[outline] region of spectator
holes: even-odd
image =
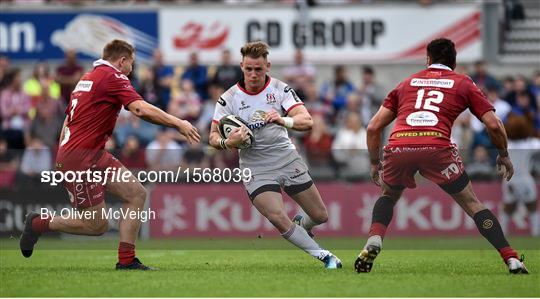
[[[197,121],[196,126],[199,132],[203,139],[208,137],[209,133],[210,126],[212,121],[216,104],[222,94],[223,94],[224,90],[222,86],[214,83],[209,86],[209,91],[210,99],[204,102],[202,107],[201,112]]]
[[[182,80],[189,79],[194,84],[195,90],[199,96],[200,99],[208,99],[207,84],[207,66],[199,65],[198,56],[197,52],[190,53],[189,61],[189,65],[185,71],[182,76]]]
[[[11,151],[8,147],[8,144],[6,139],[1,136],[0,137],[0,171],[1,172],[3,177],[5,171],[14,171],[17,169],[18,163],[17,154],[16,156],[12,149]]]
[[[76,50],[67,50],[65,53],[65,59],[63,64],[59,66],[56,70],[56,79],[60,85],[61,91],[61,97],[64,101],[66,106],[69,102],[71,93],[75,87],[77,83],[82,76],[84,71],[83,67],[78,63],[76,54]]]
[[[511,76],[507,76],[503,79],[502,88],[502,93],[501,91],[502,99],[506,100],[510,98],[510,96],[514,91],[515,93],[515,81],[513,77]]]
[[[137,117],[133,116],[130,112],[126,110],[122,110],[119,115],[118,119],[116,123],[115,135],[114,135],[118,143],[119,147],[123,147],[127,139],[131,135],[135,135],[139,140],[142,145],[145,146],[152,141],[155,137],[159,129],[159,126],[143,121],[142,121]]]
[[[196,121],[200,114],[201,110],[201,100],[199,96],[195,90],[193,83],[189,80],[186,79],[181,81],[181,89],[179,95],[173,98],[170,102],[168,107],[167,112],[181,119],[186,120],[192,122]]]
[[[508,114],[512,109],[510,105],[504,100],[500,99],[498,91],[496,87],[492,86],[483,91],[489,102],[494,106],[496,115],[501,119],[505,119]],[[483,123],[475,117],[470,117],[470,125],[474,135],[473,138],[473,148],[477,146],[477,145],[481,145],[489,149],[494,149]],[[496,151],[492,154],[496,155]]]
[[[8,57],[6,56],[0,56],[0,93],[7,85],[6,76],[10,69],[10,61]]]
[[[306,85],[304,91],[304,98],[301,98],[305,106],[311,115],[318,114],[322,115],[325,121],[331,122],[332,118],[334,112],[333,107],[330,103],[320,101],[319,98],[317,88],[314,82]]]
[[[155,49],[153,53],[152,77],[154,81],[153,87],[155,87],[158,98],[157,103],[159,103],[158,107],[164,110],[168,107],[171,95],[171,87],[174,75],[174,71],[172,67],[164,64],[162,52],[158,49]]]
[[[182,160],[184,149],[172,139],[171,133],[167,131],[159,131],[156,136],[155,140],[149,143],[146,149],[145,156],[146,154],[146,163],[150,170],[176,170]]]
[[[359,113],[351,111],[347,113],[344,126],[339,129],[332,145],[332,153],[335,161],[341,165],[340,174],[345,178],[357,178],[367,176],[370,168],[369,157],[367,150],[366,131],[363,126]]]
[[[120,152],[119,159],[125,167],[129,169],[134,172],[136,171],[145,169],[146,167],[145,151],[140,147],[140,143],[136,136],[130,135],[126,140]]]
[[[31,99],[26,93],[22,91],[21,84],[21,74],[19,69],[12,69],[6,76],[7,87],[0,93],[0,110],[2,122],[2,130],[8,144],[8,148],[13,149],[24,149],[24,136],[23,132],[27,129],[29,122],[28,113],[31,106]]]
[[[287,67],[283,70],[283,74],[285,82],[289,82],[292,88],[294,88],[300,98],[303,98],[305,94],[307,86],[315,82],[316,70],[313,65],[309,64],[305,62],[304,55],[301,49],[297,48],[295,52],[294,60],[294,64]]]
[[[221,63],[218,67],[211,82],[220,86],[223,90],[226,90],[237,83],[241,79],[243,75],[240,67],[238,63],[231,63],[231,55],[230,50],[226,49],[222,51],[222,58]]]
[[[137,92],[148,102],[158,107],[162,107],[163,106],[161,98],[163,96],[159,94],[158,95],[160,87],[158,86],[154,76],[155,76],[154,71],[146,68],[141,68],[140,71],[139,82],[139,86]]]
[[[23,154],[20,167],[21,175],[19,179],[19,184],[26,186],[30,185],[34,187],[40,185],[40,175],[42,171],[47,171],[52,169],[52,157],[50,149],[38,138],[32,138],[29,143]]]
[[[531,103],[533,99],[529,93],[525,92],[519,92],[516,96],[516,103],[512,107],[512,111],[506,116],[505,124],[512,139],[522,139],[530,137],[540,137],[540,117],[536,110]],[[522,123],[524,123],[520,130],[512,130],[510,127],[516,126]],[[510,131],[515,131],[515,133],[511,135]]]
[[[530,88],[526,78],[522,75],[518,75],[515,79],[514,86],[514,90],[507,95],[509,96],[505,99],[511,106],[516,106],[517,102],[517,95],[521,93],[526,94],[531,98],[530,103],[531,107],[537,110],[537,104],[535,100],[536,99],[535,95],[532,91],[532,88]]]
[[[488,152],[485,147],[481,146],[476,146],[478,147],[474,148],[472,161],[467,164],[466,170],[471,179],[476,180],[489,180],[493,178],[494,171],[492,162],[490,159]]]
[[[199,143],[189,143],[187,149],[184,154],[182,162],[182,168],[186,169],[189,168],[207,168],[210,166],[208,157],[206,156],[201,144]]]
[[[324,119],[321,115],[316,114],[312,115],[313,123],[312,129],[308,135],[304,136],[303,143],[307,158],[310,165],[315,166],[329,166],[329,162],[331,159],[331,152],[333,137],[330,133],[328,128]]]
[[[54,79],[51,75],[49,71],[49,65],[45,62],[39,62],[35,65],[33,73],[31,78],[25,81],[23,88],[26,93],[31,97],[31,102],[32,104],[29,112],[29,116],[32,120],[36,115],[36,106],[42,99],[49,98],[56,101],[59,101],[61,96],[61,90],[60,86]]]
[[[59,134],[64,120],[60,117],[61,113],[60,103],[49,98],[45,98],[39,102],[36,108],[37,112],[37,116],[31,121],[30,128],[28,132],[27,140],[36,138],[40,138],[44,145],[53,150],[58,144]]]
[[[345,67],[341,65],[335,67],[334,72],[334,78],[332,81],[328,81],[323,84],[320,91],[320,96],[323,102],[330,103],[334,108],[336,113],[345,106],[346,102],[347,95],[354,91],[355,89],[354,85],[348,79]]]
[[[384,89],[381,85],[376,82],[375,77],[375,73],[374,69],[370,66],[364,66],[362,70],[362,81],[361,86],[358,91],[362,98],[361,105],[362,103],[362,117],[366,125],[374,114],[377,112],[383,101],[385,97]]]
[[[498,89],[500,88],[500,84],[495,77],[488,73],[485,61],[479,59],[474,65],[474,72],[471,76],[471,78],[476,84],[480,89],[485,89],[494,87]]]

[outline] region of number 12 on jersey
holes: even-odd
[[[423,109],[438,112],[440,111],[439,107],[438,107],[432,104],[438,104],[442,103],[444,95],[444,93],[440,91],[434,90],[430,90],[427,94],[428,98],[424,98],[425,94],[425,90],[423,89],[419,89],[417,93],[417,97],[416,102],[414,108],[417,109],[421,109],[422,107],[422,102],[424,101]]]

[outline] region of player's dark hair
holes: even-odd
[[[269,46],[264,42],[260,41],[257,41],[253,42],[249,42],[244,45],[241,49],[240,51],[243,58],[245,57],[256,58],[262,57],[266,59],[269,53],[269,49],[268,51]]]
[[[445,65],[451,68],[451,69],[455,69],[456,65],[456,55],[457,55],[454,43],[450,40],[445,38],[440,38],[431,41],[427,46],[427,56],[431,59],[431,63],[437,63]]]
[[[102,58],[108,61],[114,61],[122,57],[132,57],[135,51],[134,47],[126,41],[115,39],[107,44],[104,48]]]

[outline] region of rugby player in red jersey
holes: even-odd
[[[101,235],[108,230],[108,220],[104,218],[106,206],[104,200],[106,191],[118,197],[123,201],[122,209],[124,212],[139,211],[143,209],[147,191],[142,185],[124,166],[114,157],[104,149],[105,144],[112,134],[119,112],[123,107],[138,117],[152,123],[173,128],[185,136],[188,142],[200,142],[200,137],[196,129],[188,122],[177,118],[144,101],[134,89],[127,77],[131,72],[135,57],[133,45],[121,40],[113,40],[103,48],[103,58],[94,62],[94,69],[82,77],[72,92],[61,134],[55,169],[64,173],[90,170],[94,172],[101,172],[102,177],[107,175],[106,169],[121,171],[122,181],[105,180],[106,184],[82,176],[83,182],[63,182],[69,194],[72,206],[81,212],[85,212],[90,217],[43,217],[36,213],[27,214],[25,228],[20,240],[20,248],[25,257],[31,257],[35,243],[43,233],[54,231],[80,235]],[[118,250],[118,262],[115,269],[132,269],[147,270],[152,268],[143,265],[135,255],[135,243],[140,227],[141,219],[126,217],[120,219],[119,226],[120,240]]]
[[[370,272],[375,258],[380,253],[384,236],[393,214],[393,207],[401,196],[404,188],[416,188],[414,176],[417,172],[437,184],[453,198],[474,221],[479,231],[498,251],[511,273],[528,273],[522,261],[518,259],[518,254],[507,242],[500,225],[494,214],[479,201],[473,190],[456,147],[450,142],[450,134],[453,123],[459,114],[468,109],[483,122],[493,143],[499,151],[496,164],[505,180],[510,180],[513,174],[513,166],[508,156],[506,132],[503,125],[494,112],[494,108],[468,76],[458,74],[453,71],[456,65],[456,52],[454,44],[451,40],[442,38],[431,41],[427,46],[427,69],[414,74],[404,80],[388,95],[380,109],[371,120],[367,129],[367,141],[371,164],[371,180],[381,188],[381,196],[375,203],[372,214],[372,222],[366,244],[355,262],[356,272]],[[396,121],[387,146],[383,150],[383,160],[381,164],[381,131],[394,120]]]

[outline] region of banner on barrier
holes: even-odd
[[[3,12],[0,21],[0,55],[5,55],[14,60],[19,59],[62,59],[66,50],[73,49],[77,51],[82,58],[93,59],[101,57],[103,48],[106,43],[114,39],[124,39],[135,46],[137,58],[143,61],[147,61],[151,58],[152,52],[158,45],[157,15],[156,11],[134,12],[106,12],[86,11],[78,13],[40,11],[42,12],[34,12],[12,11],[10,12]]]
[[[440,37],[448,37],[456,43],[459,61],[470,62],[481,58],[481,9],[475,5],[441,5],[426,7],[404,5],[406,6],[354,6],[313,8],[304,16],[293,8],[266,8],[262,10],[247,7],[193,8],[169,9],[160,11],[159,25],[160,31],[160,46],[170,63],[187,62],[190,52],[196,52],[201,56],[199,60],[210,63],[218,63],[221,50],[226,48],[238,53],[240,47],[247,41],[263,40],[271,46],[271,62],[286,63],[292,61],[295,48],[303,48],[308,59],[317,63],[386,62],[409,61],[423,61],[425,57],[425,47],[430,40]]]
[[[242,186],[229,184],[225,185],[214,184],[206,185],[160,185],[152,192],[151,209],[156,212],[156,219],[150,222],[150,238],[201,237],[251,237],[259,235],[278,235],[274,228],[256,209],[251,203]],[[418,188],[406,191],[394,209],[394,217],[387,235],[433,236],[440,235],[462,236],[479,234],[475,224],[449,196],[433,184],[425,184]],[[327,207],[329,218],[328,222],[317,229],[317,236],[365,236],[369,230],[372,208],[379,195],[379,189],[371,184],[318,183],[317,186]],[[485,205],[498,215],[501,204],[501,192],[492,192],[501,188],[499,183],[474,183],[475,192]],[[527,233],[527,218],[524,213],[518,213],[513,219],[511,232],[515,235]],[[300,208],[286,196],[285,206],[291,218]]]

